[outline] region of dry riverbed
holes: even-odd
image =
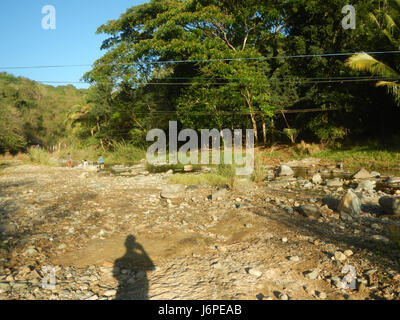
[[[388,233],[390,228],[398,225],[398,220],[366,209],[378,207],[375,200],[379,194],[369,192],[363,199],[364,207],[360,217],[349,222],[341,221],[338,213],[323,205],[322,198],[328,194],[337,198],[345,194],[343,188],[305,187],[309,181],[289,180],[274,181],[258,184],[242,181],[232,190],[218,190],[208,185],[178,186],[168,184],[170,174],[146,172],[144,165],[135,166],[127,176],[63,168],[13,164],[0,172],[0,299],[274,299],[400,299],[400,252]],[[342,289],[343,269],[347,264],[356,270],[356,289]],[[319,207],[321,215],[318,219],[307,218],[292,209],[305,204]],[[51,265],[55,273],[55,288],[42,288],[49,274],[42,268]]]

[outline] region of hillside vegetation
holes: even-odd
[[[67,124],[66,120],[68,112],[75,104],[79,104],[83,97],[84,90],[79,90],[71,85],[55,87],[41,84],[25,78],[17,77],[4,73],[0,73],[0,153],[6,151],[15,152],[24,150],[27,145],[38,144],[45,146],[56,144],[61,140],[67,137]]]

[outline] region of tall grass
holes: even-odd
[[[53,159],[52,161],[50,154],[46,151],[38,149],[30,149],[28,153],[28,161],[32,163],[40,164],[42,165],[53,166],[57,164]]]
[[[104,158],[106,163],[113,164],[123,163],[126,164],[135,164],[139,162],[146,157],[146,151],[144,148],[138,147],[128,143],[123,142],[119,142],[114,144],[112,150],[104,152]]]
[[[254,167],[253,173],[252,173],[250,178],[253,182],[257,183],[261,183],[265,178],[267,176],[268,170],[265,165],[263,159],[263,155],[260,153],[255,154]]]

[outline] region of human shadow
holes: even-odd
[[[155,267],[152,261],[145,251],[143,247],[138,243],[133,235],[128,235],[125,241],[126,253],[120,258],[116,259],[114,263],[113,276],[118,282],[118,288],[115,299],[118,300],[147,300],[148,296],[149,282],[147,278],[147,271],[154,270]]]

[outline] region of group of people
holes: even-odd
[[[104,159],[102,155],[99,155],[99,157],[98,162],[100,171],[98,172],[104,172],[104,166],[105,164]],[[67,155],[67,164],[68,168],[72,168],[72,160],[71,155],[69,152]],[[89,166],[89,164],[87,160],[84,160],[83,163],[83,167],[85,168]]]

